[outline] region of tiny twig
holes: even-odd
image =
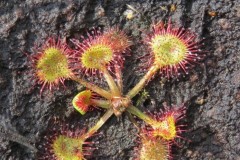
[[[0,138],[1,138],[11,141],[16,142],[27,147],[33,151],[36,152],[38,151],[36,147],[32,145],[30,140],[23,136],[19,134],[15,133],[12,132],[12,131],[4,129],[4,127],[0,125]]]

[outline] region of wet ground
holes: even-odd
[[[84,34],[88,28],[97,27],[105,28],[116,25],[125,30],[131,37],[136,45],[132,47],[131,56],[126,58],[124,74],[125,90],[134,86],[143,74],[135,71],[139,62],[136,58],[146,53],[144,49],[141,37],[149,27],[149,23],[171,18],[175,25],[190,28],[201,39],[205,38],[204,43],[205,59],[195,66],[186,77],[165,82],[157,76],[146,88],[150,96],[140,105],[141,109],[155,110],[162,107],[162,103],[167,103],[168,105],[186,103],[187,108],[187,116],[184,122],[187,126],[188,131],[181,136],[191,141],[181,141],[181,146],[173,148],[173,159],[210,160],[240,160],[240,154],[240,69],[240,4],[238,0],[221,0],[217,1],[203,0],[196,1],[188,0],[171,0],[167,1],[141,0],[130,1],[116,0],[70,0],[66,1],[62,0],[52,2],[36,0],[27,1],[21,0],[0,0],[0,7],[0,129],[0,160],[33,160],[37,158],[30,148],[29,141],[33,144],[41,139],[42,134],[47,133],[47,126],[54,116],[63,120],[77,121],[86,127],[94,124],[104,112],[95,110],[82,117],[73,111],[71,101],[73,97],[81,87],[70,81],[66,83],[67,88],[52,93],[44,92],[43,97],[39,96],[39,86],[33,87],[27,64],[27,59],[23,52],[30,52],[35,43],[40,43],[50,35],[55,34],[68,39]],[[102,134],[93,138],[97,148],[89,159],[106,160],[116,159],[121,160],[134,159],[134,147],[137,146],[136,139],[137,130],[125,114],[118,120],[113,116],[100,130]],[[139,13],[133,12],[132,18],[127,4],[135,8]],[[137,101],[137,97],[133,100]]]

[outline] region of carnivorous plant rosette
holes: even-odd
[[[78,129],[71,131],[75,128],[61,127],[60,131],[48,136],[46,143],[43,144],[41,150],[43,150],[42,159],[71,160],[84,160],[88,150],[93,150],[84,145],[91,144],[85,141],[98,131],[105,122],[114,114],[119,118],[126,110],[131,120],[138,126],[134,121],[133,115],[144,121],[146,125],[140,134],[140,147],[138,147],[138,154],[137,158],[140,160],[156,160],[160,159],[165,160],[170,159],[171,146],[184,130],[182,125],[177,124],[185,115],[186,109],[184,105],[180,106],[167,107],[158,113],[150,114],[146,114],[137,108],[132,100],[159,71],[162,76],[169,78],[179,75],[181,71],[187,74],[188,67],[200,58],[200,43],[196,40],[196,36],[186,29],[173,27],[170,21],[166,25],[162,22],[153,25],[151,34],[144,40],[148,43],[149,55],[144,57],[148,63],[144,63],[149,69],[140,81],[131,89],[126,93],[123,92],[124,88],[122,75],[121,71],[123,67],[124,57],[129,51],[129,47],[131,43],[128,37],[124,32],[117,28],[111,28],[102,33],[95,29],[85,37],[82,36],[82,40],[71,39],[74,50],[70,49],[65,42],[59,39],[49,38],[31,59],[33,63],[34,73],[38,83],[42,84],[41,93],[46,86],[51,90],[60,83],[64,84],[64,79],[71,79],[83,85],[86,89],[75,96],[72,101],[73,106],[82,116],[88,111],[90,106],[95,106],[107,110],[98,121],[85,132]],[[95,77],[99,78],[100,75],[104,77],[100,79],[106,81],[108,86],[99,86],[88,80]],[[76,71],[80,75],[75,75]]]

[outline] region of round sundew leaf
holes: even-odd
[[[173,141],[181,135],[178,135],[184,131],[185,130],[181,130],[181,128],[182,126],[177,125],[178,121],[185,117],[186,109],[186,108],[183,103],[182,106],[175,106],[170,109],[169,106],[164,106],[165,109],[163,110],[159,113],[155,115],[150,125],[152,127],[151,130],[150,129],[148,133],[152,136],[155,137],[160,137],[165,140],[169,141]]]
[[[82,146],[84,142],[81,138],[71,138],[63,135],[59,135],[53,142],[52,147],[54,155],[60,160],[84,160],[83,152],[82,150]]]
[[[97,45],[93,45],[84,52],[83,53],[80,61],[83,66],[88,69],[98,69],[98,70],[106,67],[106,65],[110,63],[113,59],[113,52],[111,48],[107,45],[101,44],[95,44]]]
[[[71,71],[68,66],[68,60],[66,56],[67,55],[64,55],[60,49],[52,47],[48,48],[47,48],[39,58],[36,64],[37,72],[37,76],[38,76],[40,80],[50,83],[54,82],[62,78],[69,78],[72,72]]]
[[[166,142],[162,139],[158,137],[159,138],[150,138],[146,136],[143,136],[141,139],[141,147],[139,151],[139,159],[142,160],[168,160],[168,158],[170,154],[169,146],[167,142]]]
[[[197,36],[189,30],[181,27],[180,28],[176,27],[172,27],[170,19],[166,25],[162,22],[156,23],[158,24],[153,25],[153,32],[147,37],[145,41],[149,44],[149,48],[151,52],[149,55],[150,57],[146,60],[146,65],[153,65],[159,68],[159,71],[162,76],[169,78],[178,77],[181,73],[188,74],[189,66],[193,66],[198,61],[202,59],[203,55],[198,54],[203,52],[200,48],[202,43],[196,40]]]
[[[185,58],[188,53],[187,51],[188,51],[187,45],[180,39],[177,36],[169,34],[164,34],[166,35],[157,35],[153,38],[151,43],[152,51],[154,55],[154,63],[160,67],[163,67],[172,65],[176,65],[180,63]]]
[[[83,73],[83,76],[95,76],[96,74],[103,73],[105,69],[107,69],[112,72],[116,67],[121,68],[123,67],[124,57],[124,53],[126,56],[128,52],[128,48],[131,44],[131,43],[128,39],[127,35],[117,27],[113,27],[115,28],[109,28],[109,29],[102,33],[98,30],[93,30],[93,32],[89,33],[87,37],[81,42],[78,40],[74,39],[70,40],[76,45],[76,49],[73,51],[77,54],[74,54],[75,63],[81,65],[76,65],[76,66],[80,73]]]
[[[152,124],[153,129],[154,129],[152,133],[155,137],[159,136],[166,140],[172,140],[176,138],[177,136],[177,130],[174,117],[171,115],[169,115],[165,117],[162,121],[155,123],[154,124],[153,126]]]
[[[72,103],[74,107],[79,113],[83,115],[87,112],[90,105],[91,101],[92,92],[90,90],[86,90],[84,91],[83,91],[79,93],[73,98]]]
[[[107,31],[101,36],[99,37],[100,41],[102,41],[111,46],[112,50],[123,53],[124,52],[125,52],[127,48],[131,45],[131,43],[127,36],[124,32],[120,30],[116,27],[117,28],[112,28]]]

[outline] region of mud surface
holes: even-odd
[[[221,0],[217,1],[203,0],[196,1],[188,0],[171,0],[167,1],[141,0],[130,1],[112,0],[70,0],[66,1],[62,0],[45,1],[35,0],[0,0],[0,130],[0,160],[32,160],[37,159],[30,145],[41,140],[41,135],[47,132],[47,126],[53,116],[63,120],[70,118],[81,123],[86,127],[93,125],[104,112],[100,110],[93,111],[81,116],[72,110],[71,100],[81,87],[70,81],[66,83],[67,88],[51,93],[47,91],[40,97],[39,92],[40,86],[34,87],[32,82],[24,52],[30,52],[35,43],[40,43],[53,34],[70,39],[84,33],[89,28],[98,26],[104,29],[111,26],[116,25],[125,30],[132,38],[136,45],[132,47],[131,56],[126,59],[124,74],[125,91],[134,86],[143,74],[134,71],[137,67],[139,62],[136,58],[146,53],[144,49],[141,36],[149,27],[149,22],[155,22],[171,18],[175,25],[182,26],[189,28],[198,35],[199,39],[205,38],[204,50],[208,51],[205,55],[205,59],[190,71],[189,75],[179,79],[165,82],[157,76],[146,88],[150,95],[139,107],[143,110],[153,110],[162,106],[165,101],[168,105],[185,103],[188,108],[185,122],[188,126],[188,131],[181,136],[191,141],[180,141],[181,146],[173,149],[173,159],[212,160],[240,160],[240,154],[240,54],[240,4],[238,0]],[[115,159],[120,160],[133,159],[135,146],[137,146],[136,139],[137,130],[125,114],[118,120],[113,116],[100,130],[102,134],[93,138],[92,141],[99,141],[95,144],[98,149],[88,159],[107,160]],[[127,3],[137,9],[144,16],[134,13],[132,19],[126,19]],[[171,4],[176,5],[176,11],[174,8]]]

